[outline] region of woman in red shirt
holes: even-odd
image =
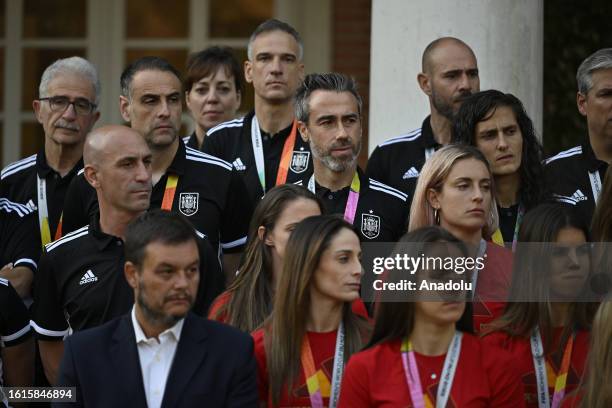
[[[457,301],[452,299],[464,299],[465,292],[445,292],[440,301],[429,301],[437,295],[431,292],[419,292],[417,299],[428,299],[411,302],[381,302],[377,305],[375,326],[371,340],[365,350],[354,355],[348,363],[343,381],[339,407],[355,408],[366,407],[522,407],[522,388],[517,374],[509,363],[509,357],[505,353],[484,345],[472,332],[471,312],[464,301]],[[464,258],[468,253],[466,246],[440,227],[425,227],[407,234],[401,241],[413,243],[405,253],[412,256],[423,254],[428,257],[440,256],[441,242],[449,249],[456,247]],[[422,270],[415,272],[416,281],[424,279],[430,282],[447,280],[457,276],[454,271]]]
[[[270,406],[293,407],[311,406],[315,407],[334,406],[338,396],[344,364],[349,356],[361,348],[363,336],[367,334],[368,324],[365,319],[352,313],[351,303],[358,299],[362,272],[360,261],[361,251],[359,239],[350,224],[336,216],[318,216],[305,219],[294,229],[285,249],[283,269],[280,275],[272,314],[260,329],[253,333],[258,370],[258,383],[261,402]]]
[[[574,214],[570,207],[559,204],[545,204],[537,207],[526,214],[520,232],[509,302],[502,316],[491,325],[483,341],[488,344],[503,348],[513,356],[513,363],[518,367],[525,390],[525,400],[528,407],[538,408],[559,407],[564,395],[576,389],[584,370],[585,361],[588,351],[589,331],[596,304],[588,301],[597,298],[588,292],[591,275],[590,258],[590,246],[587,242],[588,230]]]
[[[225,292],[216,299],[209,311],[209,318],[231,325],[247,332],[251,332],[260,326],[271,311],[272,300],[278,278],[281,272],[286,243],[295,226],[306,217],[322,214],[323,206],[319,199],[305,188],[290,184],[276,186],[268,192],[256,207],[251,222],[248,240],[243,262],[236,278]]]
[[[494,179],[487,161],[481,152],[474,147],[463,145],[447,145],[436,152],[425,162],[418,180],[410,212],[409,232],[425,226],[439,225],[473,248],[473,256],[485,259],[483,269],[472,274],[475,291],[473,299],[474,328],[477,333],[487,324],[503,312],[511,279],[512,265],[512,252],[490,242],[492,234],[498,229],[498,216],[494,195]]]

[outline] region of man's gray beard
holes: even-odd
[[[173,315],[168,315],[153,309],[147,304],[143,294],[144,292],[144,288],[141,280],[141,289],[138,293],[137,298],[137,303],[141,310],[145,319],[151,324],[156,326],[160,326],[169,328],[173,326],[180,320],[186,316],[186,314],[181,316]]]
[[[310,146],[313,156],[322,162],[324,166],[331,170],[331,171],[340,173],[345,171],[355,166],[356,164],[361,146],[359,144],[357,152],[351,159],[345,160],[339,160],[334,158],[329,154],[323,154],[314,143],[310,143]]]

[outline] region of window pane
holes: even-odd
[[[189,0],[127,0],[125,5],[126,15],[126,34],[127,38],[187,38],[189,30]]]
[[[147,56],[155,56],[163,58],[170,62],[173,66],[181,72],[184,72],[186,60],[188,53],[186,49],[127,49],[125,56],[125,62],[126,66],[137,59]]]
[[[86,36],[87,28],[87,0],[24,0],[23,7],[23,38],[57,38],[61,37],[74,38],[82,38]]]
[[[78,56],[85,57],[85,49],[52,49],[24,48],[22,56],[23,60],[22,95],[22,110],[29,111],[32,109],[32,101],[38,97],[38,88],[42,74],[46,68],[56,60],[62,58],[73,56]]]
[[[4,62],[4,48],[0,48],[0,111],[3,111],[4,95],[4,67],[5,69]]]
[[[0,0],[0,37],[3,38],[5,37],[5,24],[6,8],[6,4],[5,0]]]
[[[20,157],[26,157],[36,153],[41,150],[44,145],[44,131],[42,127],[39,123],[35,122],[29,122],[27,123],[22,123],[21,130],[21,152]]]
[[[257,26],[265,20],[273,17],[274,0],[210,0],[209,12],[210,18],[210,29],[209,36],[212,38],[248,38]]]
[[[239,114],[242,115],[249,112],[254,109],[254,92],[252,84],[246,83],[243,75],[242,80],[244,89],[241,102],[241,106],[239,108]],[[242,67],[247,58],[247,51],[246,47],[241,49],[234,49],[234,55]]]
[[[0,166],[3,168],[7,163],[3,163],[3,124],[0,120]]]

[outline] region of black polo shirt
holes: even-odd
[[[229,163],[185,146],[183,142],[180,142],[175,157],[165,173],[153,188],[151,199],[151,208],[161,208],[167,180],[170,174],[178,175],[179,179],[171,211],[182,214],[199,231],[207,236],[213,248],[222,248],[224,252],[239,252],[245,244],[252,208],[245,198],[247,193],[241,178],[234,174]],[[90,218],[98,209],[96,190],[88,184],[83,174],[78,174],[69,189],[64,210],[64,231],[69,232],[88,224]]]
[[[354,227],[359,236],[361,242],[396,242],[407,230],[408,213],[406,204],[407,196],[400,191],[368,177],[358,168],[360,183],[360,193],[354,221]],[[332,191],[318,184],[315,179],[315,188],[316,194],[324,202],[326,214],[344,214],[350,190],[350,186],[336,191]],[[295,183],[307,187],[308,180],[305,184],[301,182]]]
[[[596,158],[587,138],[581,145],[561,152],[545,160],[545,175],[554,199],[560,202],[573,206],[577,214],[586,225],[590,226],[596,203],[593,192],[597,190],[597,182],[599,182],[600,196],[605,174],[608,167],[607,163]]]
[[[38,153],[13,163],[5,167],[0,174],[0,196],[8,199],[13,202],[25,204],[37,210],[38,206],[37,195],[37,175],[46,182],[47,203],[51,236],[54,237],[64,204],[64,200],[70,183],[79,170],[83,169],[83,163],[80,159],[70,172],[63,177],[47,164],[44,149]],[[39,225],[37,230],[40,235]]]
[[[12,261],[14,267],[24,266],[36,273],[37,265],[41,250],[40,235],[35,233],[38,226],[38,221],[33,209],[25,205],[11,202],[4,198],[0,198],[0,268]]]
[[[387,140],[376,147],[369,158],[366,173],[370,177],[397,189],[407,194],[409,198],[408,205],[409,207],[416,186],[416,182],[427,157],[442,146],[434,138],[430,122],[430,115],[423,122],[421,127],[399,136]]]
[[[251,127],[254,111],[244,117],[223,123],[212,128],[208,131],[202,147],[203,151],[231,163],[235,170],[243,179],[248,191],[248,195],[254,208],[264,193],[258,176],[252,142]],[[275,186],[278,170],[285,141],[291,132],[292,125],[272,136],[260,129],[261,133],[264,159],[266,187],[267,191]],[[307,180],[313,172],[311,154],[309,145],[303,141],[298,130],[296,138],[294,149],[287,175],[286,183],[294,183],[301,180]]]
[[[194,149],[199,150],[198,142],[197,137],[194,131],[190,136],[184,137],[182,139],[186,146],[191,148]]]
[[[72,331],[78,331],[97,326],[128,312],[134,304],[133,291],[124,277],[124,266],[125,260],[123,242],[120,238],[109,235],[101,231],[98,217],[92,217],[92,225],[83,227],[46,246],[39,264],[39,271],[35,278],[34,302],[32,306],[32,325],[38,338],[45,340],[61,340]],[[201,272],[199,289],[194,309],[197,314],[204,315],[211,302],[222,292],[224,276],[220,269],[218,259],[207,239],[199,234],[200,266]]]

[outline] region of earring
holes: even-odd
[[[436,225],[440,225],[440,212],[438,208],[434,208],[434,221]]]

